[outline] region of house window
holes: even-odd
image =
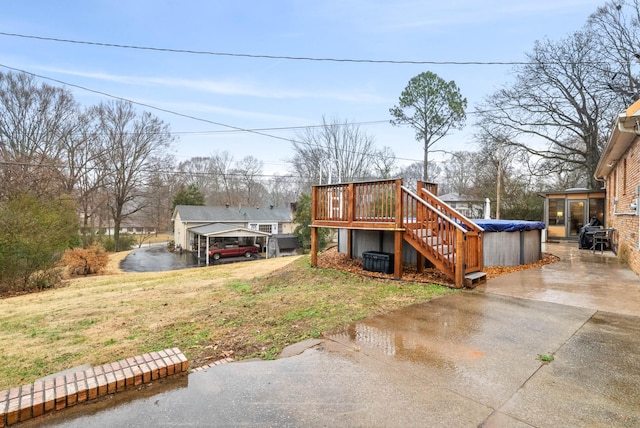
[[[604,223],[604,199],[600,198],[591,198],[589,201],[589,220],[596,217],[602,226]]]
[[[550,226],[557,225],[565,225],[565,215],[564,211],[565,203],[565,199],[563,198],[561,199],[549,199],[549,209],[548,213],[549,223]]]
[[[272,225],[270,224],[260,224],[259,227],[259,231],[262,232],[268,233],[272,233]]]

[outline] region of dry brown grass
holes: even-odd
[[[293,262],[294,258],[281,258],[213,267],[156,273],[120,273],[69,280],[64,287],[37,293],[0,299],[0,366],[0,389],[32,381],[36,377],[86,363],[104,363],[139,354],[143,348],[151,350],[169,328],[182,324],[187,326],[199,320],[199,313],[221,303],[227,293],[225,283],[235,279],[249,280]],[[119,272],[119,261],[127,255],[119,252],[111,259],[108,271]],[[173,346],[168,340],[165,347]]]
[[[96,365],[169,347],[179,347],[195,366],[224,356],[273,358],[285,346],[358,319],[429,299],[435,295],[452,292],[446,288],[421,284],[376,279],[332,269],[310,268],[308,256],[271,259],[157,273],[119,273],[119,263],[126,253],[113,254],[107,270],[111,274],[69,280],[63,287],[38,293],[0,299],[0,390],[32,382],[37,378],[86,363]]]

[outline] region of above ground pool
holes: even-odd
[[[545,228],[545,223],[537,221],[511,220],[483,219],[472,219],[474,223],[484,229],[483,238],[483,266],[513,266],[538,262],[542,257],[541,242],[542,232]]]

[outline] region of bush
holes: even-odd
[[[54,286],[59,278],[54,268],[65,250],[79,245],[78,225],[75,205],[69,197],[52,198],[48,199],[27,193],[15,195],[0,203],[0,293],[29,291]]]
[[[137,240],[135,235],[127,234],[119,234],[119,247],[121,251],[126,251],[131,249],[136,244]],[[109,236],[110,237],[103,237],[102,242],[104,249],[108,252],[115,252],[115,243],[113,237]]]
[[[106,266],[108,262],[108,257],[104,249],[101,245],[95,244],[86,249],[80,248],[75,249],[65,252],[62,258],[62,262],[66,267],[70,275],[87,275],[101,272]]]

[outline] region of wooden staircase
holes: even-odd
[[[312,265],[317,266],[317,227],[394,231],[395,238],[395,260],[394,273],[398,278],[402,276],[402,241],[405,241],[417,250],[418,258],[416,263],[419,273],[424,269],[426,259],[435,267],[447,275],[454,283],[456,287],[473,287],[486,280],[486,275],[482,272],[482,229],[436,197],[437,188],[427,183],[419,182],[415,193],[402,185],[402,180],[382,180],[382,181],[314,186],[312,196]],[[350,258],[351,245],[347,244]]]
[[[464,286],[473,287],[486,280],[486,274],[482,272],[482,229],[439,199],[421,182],[418,182],[418,194],[414,193],[403,186],[402,191],[403,225],[405,230],[404,239],[432,264],[452,279],[458,287]],[[423,261],[418,259],[418,268],[424,265]]]

